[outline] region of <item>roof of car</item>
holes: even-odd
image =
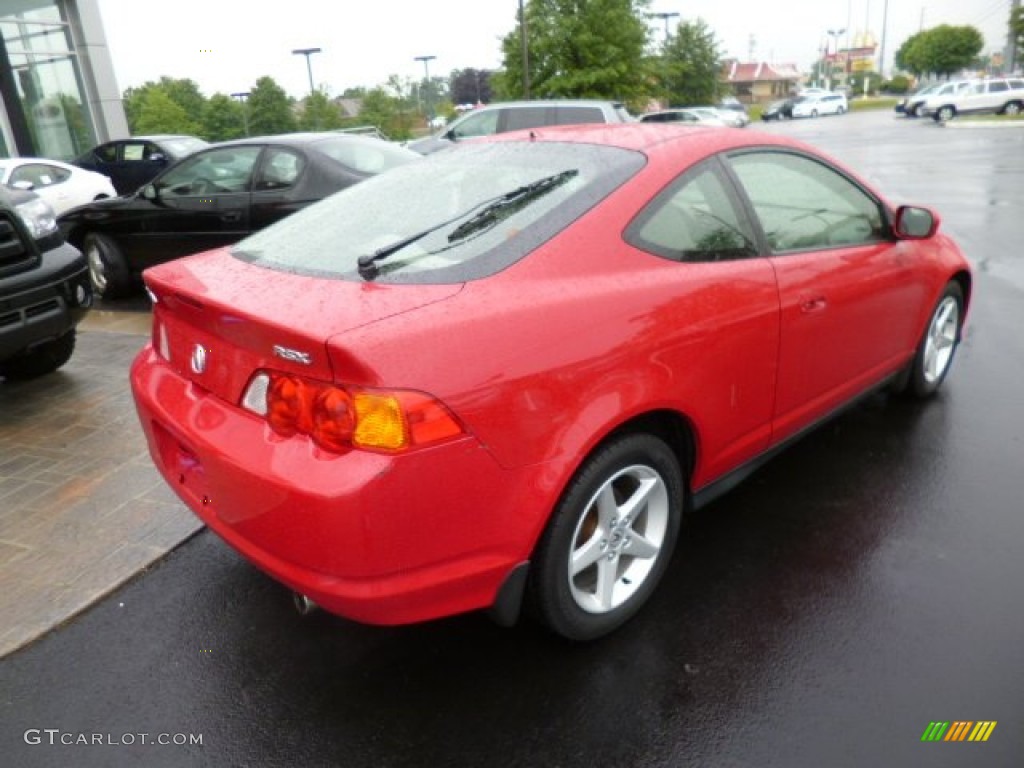
[[[487,142],[536,141],[581,143],[604,145],[639,151],[645,151],[674,141],[711,143],[714,150],[735,147],[764,145],[793,147],[804,146],[786,136],[698,124],[689,125],[676,123],[634,122],[628,123],[595,124],[543,127],[493,135],[482,140]]]
[[[375,137],[333,132],[298,132],[292,133],[249,137],[216,143],[210,147],[239,146],[258,144],[278,144],[294,146],[302,146],[322,140],[331,139],[363,144],[371,144],[388,143]]]

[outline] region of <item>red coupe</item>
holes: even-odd
[[[924,397],[936,392],[950,368],[972,291],[971,270],[957,246],[938,230],[938,216],[923,207],[893,207],[854,173],[797,141],[748,131],[635,124],[535,130],[480,142],[400,167],[343,191],[235,245],[149,269],[144,277],[155,304],[152,339],[131,369],[134,394],[153,459],[169,483],[204,522],[252,562],[296,592],[300,602],[368,623],[403,624],[487,607],[499,622],[512,623],[525,599],[553,632],[575,639],[597,638],[627,621],[650,596],[670,561],[683,513],[727,489],[782,447],[857,398],[884,386]]]

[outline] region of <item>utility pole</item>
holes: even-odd
[[[524,8],[524,0],[519,0],[519,12],[521,39],[522,57],[522,82],[524,95],[524,99],[530,99],[530,84],[529,67],[528,46],[527,23]]]
[[[292,55],[303,55],[306,57],[307,69],[309,81],[310,94],[311,96],[315,92],[310,60],[311,54],[320,53],[323,49],[316,47],[318,48],[312,48],[296,49],[292,50]]]
[[[665,42],[667,43],[670,37],[670,30],[669,23],[670,19],[679,17],[681,15],[677,12],[660,12],[656,13],[651,13],[647,14],[648,18],[655,18],[663,20],[665,31]]]
[[[1007,43],[1005,55],[1005,70],[1007,74],[1011,74],[1015,72],[1020,52],[1017,48],[1017,43],[1016,36],[1012,27],[1008,29]],[[1012,0],[1011,5],[1011,18],[1016,10],[1021,7],[1021,0]]]
[[[422,55],[414,57],[414,60],[423,62],[425,74],[424,81],[424,110],[429,122],[433,117],[430,100],[430,92],[429,61],[436,59],[435,55]]]

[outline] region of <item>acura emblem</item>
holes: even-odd
[[[207,351],[202,345],[196,344],[193,349],[191,357],[191,369],[196,374],[201,374],[205,371],[207,362]]]

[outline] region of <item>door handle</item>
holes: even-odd
[[[827,308],[827,299],[823,296],[819,296],[815,297],[802,297],[800,301],[800,310],[804,313],[812,313],[822,311]]]
[[[242,217],[241,213],[236,211],[232,211],[221,214],[221,220],[225,222],[232,223],[240,221]]]

